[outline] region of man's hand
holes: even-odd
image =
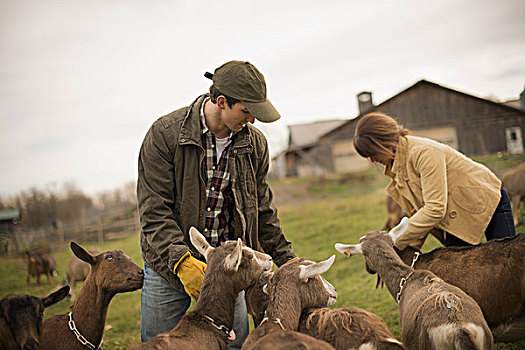
[[[194,258],[188,251],[175,266],[174,269],[174,273],[178,276],[182,283],[186,292],[193,298],[197,301],[199,296],[201,287],[206,269],[207,265],[203,262],[199,260]]]

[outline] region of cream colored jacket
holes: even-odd
[[[500,200],[501,181],[486,167],[472,160],[448,146],[429,139],[413,136],[400,137],[393,164],[385,169],[385,174],[393,179],[386,190],[410,217],[408,229],[394,244],[400,249],[404,249],[407,245],[420,249],[430,232],[443,242],[442,233],[432,228],[438,228],[450,233],[471,244],[479,243]]]

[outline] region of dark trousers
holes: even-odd
[[[501,191],[501,199],[486,229],[485,234],[487,241],[500,238],[509,237],[516,235],[512,212],[510,201],[505,189],[502,186]],[[470,246],[470,244],[447,232],[445,234],[445,246]]]

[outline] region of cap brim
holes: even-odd
[[[264,102],[249,102],[241,101],[248,110],[253,117],[262,122],[269,123],[278,120],[280,117],[280,115],[275,108],[268,99]]]

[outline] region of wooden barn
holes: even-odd
[[[422,80],[378,105],[373,105],[372,92],[363,92],[358,95],[360,114],[354,118],[320,136],[319,141],[320,147],[331,148],[333,171],[340,172],[362,169],[369,166],[368,161],[357,155],[352,143],[356,123],[362,115],[372,111],[379,111],[395,117],[398,122],[410,130],[413,135],[428,137],[449,145],[467,155],[480,155],[500,152],[523,153],[525,148],[525,111],[517,105],[509,105],[495,102],[439,85],[425,80]],[[521,99],[525,98],[522,92]]]
[[[277,178],[296,176],[303,177],[321,175],[334,169],[332,162],[331,149],[330,145],[319,145],[319,137],[329,131],[346,122],[346,120],[329,120],[288,126],[288,148],[276,156],[272,158],[270,177]]]

